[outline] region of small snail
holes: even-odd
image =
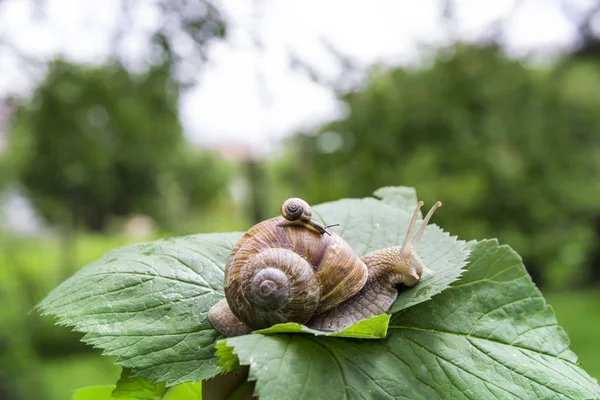
[[[339,224],[330,225],[325,227],[313,221],[312,220],[312,211],[307,202],[299,198],[290,198],[283,203],[280,210],[282,215],[286,220],[291,222],[291,223],[309,227],[315,229],[322,234],[326,233],[330,235],[329,231],[326,229]]]
[[[412,216],[406,237],[402,245],[375,251],[362,257],[358,256],[342,237],[313,221],[309,205],[301,199],[293,198],[285,201],[281,208],[282,217],[273,218],[259,223],[248,230],[233,249],[225,268],[225,298],[210,308],[208,316],[209,321],[223,336],[236,336],[284,322],[294,322],[325,331],[337,331],[363,319],[387,312],[398,296],[397,285],[414,286],[419,282],[424,271],[434,274],[425,267],[416,253],[416,249],[431,217],[442,202],[437,202],[426,216],[415,237],[411,239],[416,221],[423,203],[419,202]]]

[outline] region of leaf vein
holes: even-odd
[[[503,342],[489,338],[470,335],[455,332],[445,331],[434,329],[423,328],[412,326],[389,325],[388,330],[395,329],[403,329],[428,332],[436,334],[444,334],[456,336],[464,338],[471,338],[485,341],[489,341],[500,345],[513,347],[527,351],[546,355],[550,357],[558,358],[557,355],[552,354],[544,352],[538,349],[532,349],[525,347],[517,345],[513,345]],[[566,361],[572,365],[577,365],[569,360],[564,359],[560,359]]]
[[[443,398],[436,388],[435,388],[419,377],[414,371],[413,367],[410,365],[404,360],[390,350],[386,348],[386,352],[394,357],[399,361],[405,365],[412,373],[413,371],[413,377],[423,384],[424,385],[428,387],[433,391],[437,393],[440,398]],[[413,354],[414,354],[418,357],[414,351],[413,349]]]
[[[341,363],[340,362],[333,351],[332,351],[325,345],[318,340],[311,338],[317,345],[324,349],[324,350],[333,360],[339,371],[342,380],[344,391],[344,399],[349,399],[348,393],[347,390],[348,386],[346,378],[342,369]]]
[[[483,314],[476,320],[471,329],[467,335],[471,335],[482,319],[491,314],[504,308],[518,303],[526,300],[535,299],[540,299],[542,296],[531,296],[531,293],[536,291],[533,288],[530,293],[525,297],[508,302],[504,303],[499,307],[494,308],[488,311]]]
[[[459,369],[472,376],[499,389],[506,392],[510,393],[518,399],[518,396],[504,388],[489,381],[473,372],[470,371],[456,363],[455,363],[428,349],[407,336],[405,338],[420,347],[425,351],[430,353],[439,359],[443,360]],[[461,388],[456,388],[459,389]]]
[[[475,344],[469,341],[476,349],[501,366],[527,379],[531,382],[533,382],[540,386],[544,387],[559,395],[563,395],[563,394],[551,387],[546,385],[546,383],[537,380],[533,378],[522,372],[508,366],[501,360],[499,360],[491,355],[487,352]],[[535,360],[534,358],[529,357],[527,353],[521,350],[521,353],[536,363],[540,363],[539,360]],[[564,374],[559,374],[562,375],[564,378]]]

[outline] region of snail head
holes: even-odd
[[[434,275],[433,271],[426,267],[416,252],[428,223],[436,209],[441,206],[441,202],[437,202],[428,213],[422,222],[417,232],[413,237],[415,227],[423,202],[419,201],[410,221],[404,242],[400,245],[390,247],[375,251],[366,255],[361,258],[372,271],[378,270],[374,274],[388,280],[393,286],[401,283],[407,286],[414,286],[420,281],[423,274]]]

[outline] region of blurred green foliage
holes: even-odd
[[[57,400],[70,399],[75,391],[83,387],[102,385],[114,385],[120,374],[121,368],[114,364],[114,359],[107,357],[101,357],[96,354],[87,354],[59,358],[42,361],[40,368],[40,385],[43,390],[45,398],[49,400]]]
[[[94,350],[80,342],[81,335],[56,325],[53,319],[40,316],[32,309],[39,300],[76,270],[108,250],[141,238],[127,235],[125,225],[131,217],[140,214],[152,217],[163,236],[195,233],[200,231],[241,230],[249,221],[234,205],[228,193],[230,181],[238,168],[217,154],[190,147],[184,140],[178,116],[178,89],[167,66],[153,66],[144,73],[132,73],[116,62],[91,68],[58,60],[50,64],[47,77],[36,90],[30,102],[17,107],[11,121],[7,151],[0,158],[1,188],[14,188],[16,180],[34,207],[43,217],[56,234],[30,238],[20,238],[0,229],[0,303],[12,305],[0,311],[0,398],[8,398],[10,390],[27,399],[65,399],[76,388],[92,384],[113,384],[119,372],[110,359],[100,359]],[[159,235],[146,236],[142,239],[151,239]]]
[[[94,67],[76,65],[59,60],[51,63],[46,78],[36,90],[30,102],[17,107],[11,122],[9,144],[11,151],[9,157],[16,178],[24,187],[35,208],[51,223],[70,221],[73,226],[99,231],[105,230],[112,216],[126,216],[138,213],[153,217],[165,226],[185,217],[186,212],[204,206],[225,191],[232,170],[224,161],[212,155],[190,150],[183,138],[178,116],[178,88],[172,79],[168,66],[153,66],[146,73],[134,74],[117,63]]]
[[[589,289],[576,291],[544,292],[547,302],[553,307],[559,324],[567,333],[571,341],[571,348],[578,356],[581,366],[592,376],[597,379],[600,379],[600,349],[597,338],[600,325],[600,288],[596,287],[595,289]]]
[[[6,306],[0,310],[0,399],[64,400],[70,398],[74,389],[93,384],[114,384],[120,370],[107,358],[80,342],[81,334],[56,326],[53,319],[40,316],[32,310],[37,302],[78,268],[110,249],[137,240],[207,231],[243,229],[249,221],[229,197],[229,184],[238,167],[214,152],[191,147],[184,139],[179,119],[179,92],[196,81],[200,67],[205,63],[207,45],[226,36],[227,23],[220,9],[210,0],[157,0],[152,5],[159,11],[146,31],[149,36],[143,65],[134,72],[124,66],[131,64],[128,51],[129,31],[133,28],[131,15],[140,9],[124,1],[119,11],[118,22],[110,44],[112,53],[104,64],[92,66],[72,63],[58,58],[50,63],[32,56],[23,61],[46,66],[47,74],[29,98],[9,101],[15,107],[8,127],[0,127],[7,136],[0,157],[0,204],[14,192],[24,194],[47,224],[46,229],[30,238],[13,235],[0,223],[0,303]],[[128,235],[128,223],[140,214],[151,217],[160,232],[150,236]],[[18,59],[22,53],[1,41],[2,51]],[[37,18],[44,19],[46,15],[43,11]]]
[[[497,46],[480,47],[457,45],[439,52],[427,69],[375,69],[364,87],[342,95],[342,101],[347,113],[341,119],[327,124],[317,131],[294,137],[286,150],[291,158],[280,162],[280,180],[293,183],[294,189],[315,203],[345,197],[369,196],[376,188],[387,185],[404,185],[417,187],[420,197],[429,205],[439,199],[445,203],[444,210],[436,215],[436,223],[465,240],[495,237],[512,246],[524,257],[526,264],[537,280],[552,287],[571,286],[584,282],[592,274],[585,268],[598,239],[594,234],[593,217],[600,214],[600,113],[600,71],[597,66],[575,61],[547,69],[533,69],[505,57]]]
[[[7,157],[0,157],[0,196],[2,191],[6,189],[6,187],[11,183],[12,179],[13,181],[11,168]]]
[[[79,366],[70,370],[70,374],[61,381],[66,384],[63,390],[74,389],[78,383],[89,383],[88,374],[96,378],[102,374],[80,366],[86,360],[85,354],[92,354],[93,350],[78,341],[82,335],[56,325],[52,318],[42,317],[32,309],[41,298],[64,279],[66,274],[71,274],[75,270],[65,271],[61,239],[57,237],[52,237],[45,240],[24,239],[2,235],[0,239],[0,304],[9,305],[0,309],[0,372],[4,381],[25,399],[46,399],[52,383],[48,377],[58,364],[66,363],[65,356],[79,361],[74,364]],[[78,267],[97,258],[105,251],[131,241],[125,237],[92,235],[78,237],[71,249],[75,262]],[[97,361],[91,360],[98,365],[110,365],[110,360]],[[0,394],[3,386],[0,382]]]

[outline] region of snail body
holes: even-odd
[[[283,203],[281,210],[282,215],[259,223],[248,230],[233,249],[225,268],[225,298],[210,309],[208,317],[210,323],[224,336],[236,336],[284,322],[295,322],[326,331],[340,330],[359,320],[387,312],[397,297],[398,293],[396,287],[400,283],[410,286],[416,285],[426,269],[415,251],[417,245],[433,212],[441,203],[437,203],[427,215],[415,237],[411,242],[412,233],[422,202],[417,207],[413,215],[405,241],[402,245],[384,249],[359,257],[342,237],[313,221],[310,208],[302,199],[292,198]]]

